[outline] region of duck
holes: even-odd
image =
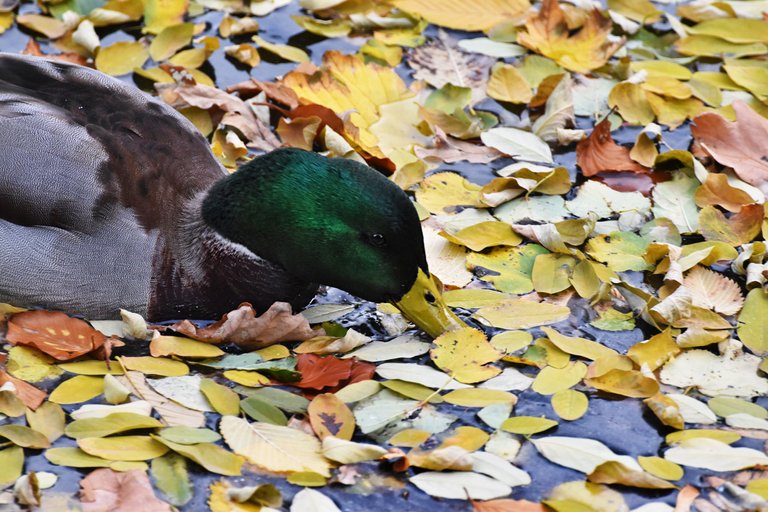
[[[204,136],[182,114],[136,87],[81,65],[29,56],[0,53],[0,301],[19,306],[62,311],[94,319],[115,318],[122,307],[153,321],[183,318],[214,319],[247,301],[259,312],[282,300],[298,311],[312,300],[320,285],[335,287],[367,301],[392,304],[431,337],[466,326],[444,303],[438,282],[429,272],[418,213],[408,195],[379,172],[362,163],[294,148],[280,148],[252,159],[230,174],[219,164]]]

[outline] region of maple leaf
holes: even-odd
[[[607,118],[596,125],[590,136],[579,142],[576,149],[577,163],[581,169],[584,176],[591,176],[600,172],[621,171],[628,171],[636,173],[646,173],[650,171],[632,160],[628,149],[615,143],[610,135],[610,122]]]
[[[577,72],[586,73],[604,65],[613,54],[623,45],[624,41],[611,42],[607,40],[612,28],[612,22],[595,9],[585,17],[584,25],[572,36],[565,15],[559,5],[558,0],[544,0],[538,14],[529,18],[525,26],[526,31],[519,32],[517,40],[519,44],[548,57],[567,69]]]
[[[768,150],[765,143],[768,138],[768,120],[755,112],[745,102],[735,101],[732,106],[736,113],[736,122],[730,122],[718,114],[712,113],[704,113],[694,118],[694,123],[691,127],[691,131],[698,144],[719,163],[733,168],[737,175],[745,181],[761,189],[764,193],[768,193]]]

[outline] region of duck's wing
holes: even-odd
[[[185,202],[225,174],[210,151],[207,142],[183,116],[135,88],[86,68],[37,58],[0,54],[0,302],[77,312],[93,318],[114,316],[120,306],[144,314],[152,291],[152,265],[160,237],[172,237]]]
[[[211,152],[207,142],[189,121],[170,107],[129,85],[85,67],[31,57],[0,54],[0,218],[21,225],[53,226],[87,232],[112,219],[122,207],[131,210],[144,230],[173,229],[183,203],[223,176],[224,171]]]

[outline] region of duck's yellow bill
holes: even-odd
[[[447,331],[467,327],[465,323],[456,316],[446,305],[442,297],[440,289],[434,279],[419,268],[416,280],[410,290],[398,301],[391,303],[402,312],[404,316],[434,338]]]

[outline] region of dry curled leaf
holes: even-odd
[[[303,341],[322,334],[323,332],[311,329],[305,317],[300,314],[293,314],[290,304],[282,302],[276,302],[265,312],[258,317],[250,304],[246,303],[241,304],[238,308],[224,315],[219,321],[204,328],[198,328],[190,320],[184,320],[168,327],[176,332],[183,334],[197,340],[212,343],[232,342],[246,349],[253,350],[285,341]]]
[[[581,168],[583,176],[592,176],[600,172],[623,171],[628,171],[636,173],[645,173],[649,171],[631,159],[629,150],[615,143],[610,133],[611,122],[606,118],[595,126],[591,134],[576,145],[577,165]]]
[[[768,193],[768,150],[765,143],[768,138],[768,120],[757,113],[745,103],[737,101],[732,104],[736,114],[736,122],[730,122],[717,113],[705,113],[696,117],[690,130],[699,145],[720,164],[732,167],[738,176],[745,181],[761,189],[764,193]]]

